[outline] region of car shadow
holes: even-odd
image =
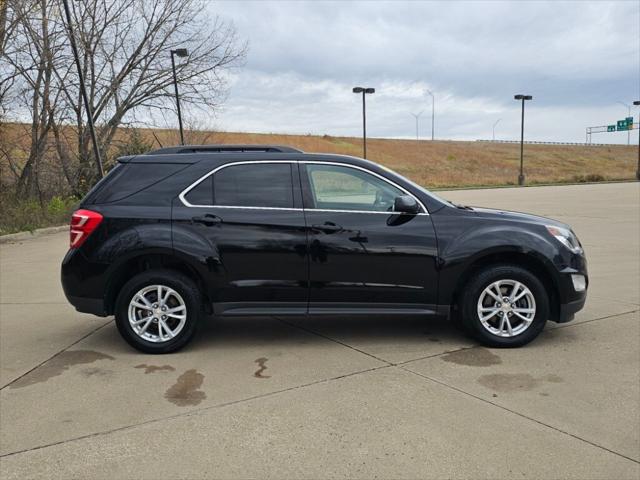
[[[350,344],[389,345],[436,343],[467,343],[472,342],[459,327],[446,319],[436,318],[397,316],[377,316],[295,317],[238,317],[208,318],[203,323],[193,344],[193,349],[210,348],[216,344],[239,345],[271,344],[284,347],[288,345],[321,344],[328,341]]]

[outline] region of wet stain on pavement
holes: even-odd
[[[495,365],[501,364],[502,362],[499,356],[485,348],[479,347],[466,349],[449,353],[440,357],[444,361],[461,365],[485,367]]]
[[[86,368],[81,370],[82,375],[86,377],[106,377],[111,376],[114,372],[113,370],[98,368],[100,367],[92,367]]]
[[[559,383],[563,382],[562,376],[561,378],[560,376],[553,374],[549,374],[544,377],[545,380],[552,383]]]
[[[265,365],[268,360],[269,359],[263,357],[255,360],[254,362],[257,363],[260,368],[254,373],[254,377],[259,378],[264,378],[262,379],[270,378],[270,376],[268,375],[264,375],[263,372],[267,369],[266,365]]]
[[[206,398],[205,392],[198,390],[201,386],[204,379],[204,375],[198,372],[194,368],[186,371],[178,377],[175,384],[170,387],[165,393],[164,397],[170,402],[178,406],[190,406],[197,405]]]
[[[529,374],[491,374],[482,376],[478,379],[478,383],[492,390],[504,393],[522,391],[529,391],[544,384],[545,381],[553,383],[559,383],[564,380],[556,375],[548,375],[540,378],[536,378]]]
[[[89,350],[69,350],[64,351],[50,359],[42,365],[11,384],[9,388],[21,388],[43,382],[60,375],[74,365],[89,364],[99,360],[114,360],[114,357],[103,353]]]
[[[158,366],[154,365],[141,364],[136,366],[133,368],[140,369],[145,369],[144,373],[147,374],[154,373],[160,371],[175,371],[175,368],[169,365]]]

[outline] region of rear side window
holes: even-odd
[[[287,163],[265,163],[263,164],[255,164],[235,165],[223,168],[213,175],[213,189],[214,205],[225,206],[266,207],[279,208],[293,208],[293,186],[291,164]]]
[[[139,192],[164,179],[172,175],[186,166],[180,164],[126,163],[116,167],[101,181],[87,197],[85,202],[95,204],[114,202],[125,198]]]
[[[189,204],[196,206],[210,206],[213,202],[213,192],[212,190],[213,180],[211,176],[209,176],[192,188],[184,197]]]

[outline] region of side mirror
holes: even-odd
[[[402,213],[415,214],[420,213],[420,206],[414,197],[410,195],[401,195],[403,196],[396,197],[394,201],[394,212]]]

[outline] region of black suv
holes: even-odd
[[[307,154],[290,147],[235,145],[173,147],[119,159],[117,166],[91,190],[72,217],[70,249],[62,262],[62,283],[66,296],[78,311],[103,316],[115,314],[117,328],[128,343],[146,353],[166,353],[180,348],[192,338],[203,315],[225,316],[274,315],[438,315],[456,318],[483,344],[499,347],[522,346],[537,337],[548,319],[567,323],[585,303],[588,280],[585,257],[581,245],[569,226],[549,219],[518,213],[459,206],[444,200],[390,170],[366,160],[341,155]]]

